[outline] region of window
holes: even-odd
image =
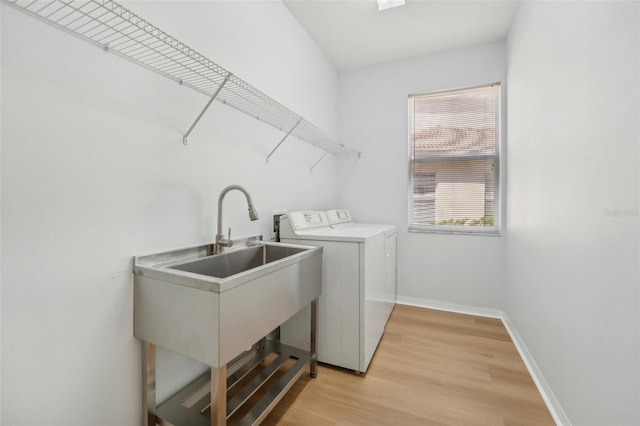
[[[498,188],[500,131],[500,84],[421,95],[409,96],[409,142],[410,148],[409,229],[415,231],[432,231],[482,233],[499,233],[499,192]]]

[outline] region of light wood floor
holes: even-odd
[[[349,371],[321,364],[316,380],[305,373],[266,419],[263,425],[536,425],[554,425],[553,421],[524,364],[500,320],[397,305],[392,314],[381,342],[366,374],[357,375]]]

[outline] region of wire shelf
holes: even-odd
[[[251,85],[175,38],[111,0],[3,0],[8,3],[62,29],[118,55],[156,72],[249,115],[321,149],[334,154],[359,153],[353,149],[339,142],[331,136]]]

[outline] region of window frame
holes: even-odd
[[[408,110],[408,118],[407,122],[408,136],[407,144],[408,152],[408,183],[407,188],[408,200],[407,204],[408,208],[408,232],[440,234],[460,234],[494,236],[500,236],[502,231],[502,207],[503,203],[502,184],[503,173],[499,172],[504,168],[504,159],[502,155],[503,131],[503,110],[502,106],[503,86],[500,81],[491,83],[472,86],[459,87],[454,89],[441,90],[418,94],[409,94],[407,98]],[[413,223],[413,211],[414,203],[413,180],[414,170],[416,162],[413,158],[413,122],[414,118],[412,98],[422,96],[442,94],[477,89],[492,86],[498,86],[497,105],[496,144],[496,152],[493,156],[489,155],[438,155],[430,160],[423,160],[418,162],[426,162],[430,161],[441,162],[450,159],[454,161],[460,161],[492,157],[496,159],[494,170],[494,226],[438,225],[422,225]]]

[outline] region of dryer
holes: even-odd
[[[323,247],[323,268],[322,291],[318,301],[317,352],[319,361],[360,372],[366,372],[383,333],[387,321],[395,303],[396,273],[396,230],[394,225],[385,225],[353,223],[349,210],[318,211],[303,211],[287,213],[280,219],[280,242],[301,243]],[[300,347],[308,346],[308,312],[304,311],[281,326],[281,341]]]

